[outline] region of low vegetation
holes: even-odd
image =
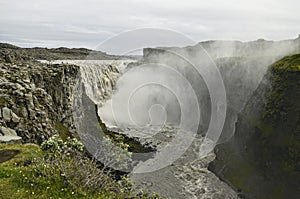
[[[284,69],[290,71],[300,71],[300,54],[294,54],[296,55],[287,56],[282,59],[279,61],[275,63],[274,63],[272,67],[276,69]]]
[[[67,138],[64,142],[57,134],[46,141],[40,146],[29,144],[22,145],[16,144],[0,144],[0,152],[6,152],[8,155],[5,161],[0,162],[0,198],[6,199],[25,198],[37,198],[41,199],[46,198],[92,198],[158,198],[157,194],[151,194],[141,191],[134,190],[133,185],[127,177],[123,175],[118,181],[110,171],[101,166],[94,160],[87,157],[84,153],[84,148],[81,142],[74,138]]]

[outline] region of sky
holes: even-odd
[[[196,41],[213,40],[235,40],[248,41],[263,38],[267,40],[279,40],[296,38],[300,32],[300,0],[294,0],[208,0],[208,1],[196,0],[77,0],[0,0],[0,42],[5,42],[24,47],[31,47],[35,46],[48,47],[58,47],[62,46],[71,47],[85,47],[95,49],[97,45],[106,39],[122,32],[140,28],[165,28],[179,32],[191,38]]]

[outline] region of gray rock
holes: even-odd
[[[17,134],[15,130],[1,126],[0,129],[0,130],[2,134],[2,135],[7,136],[17,136]]]
[[[12,114],[11,118],[13,122],[17,123],[21,120],[20,119],[14,112],[11,112]]]
[[[9,108],[5,107],[2,109],[2,115],[4,120],[8,122],[11,121],[12,113],[11,115],[11,110]]]
[[[16,84],[15,83],[16,87],[17,90],[23,92],[21,91],[25,91],[25,88],[21,85],[17,83]]]
[[[21,111],[19,112],[21,112],[21,116],[25,118],[29,117],[28,116],[28,113],[26,107],[21,107]]]
[[[29,118],[32,120],[36,119],[36,112],[33,110],[29,109]]]
[[[30,83],[30,81],[29,77],[25,77],[27,78],[22,81],[25,83]]]
[[[4,143],[2,142],[7,143],[20,143],[22,139],[21,137],[17,136],[0,136],[0,143]]]
[[[21,90],[17,90],[13,92],[14,95],[18,97],[22,97],[24,95],[23,92],[19,91]]]
[[[34,109],[33,97],[32,93],[29,93],[25,95],[26,100],[28,108],[32,109],[33,107]]]

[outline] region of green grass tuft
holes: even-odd
[[[292,71],[300,71],[300,54],[294,54],[296,55],[287,56],[283,58],[277,62],[272,65],[273,69],[285,70]]]
[[[82,162],[76,157],[73,158],[67,154],[61,156],[51,155],[51,151],[43,151],[39,146],[35,145],[7,144],[0,144],[0,150],[16,150],[21,151],[11,159],[7,161],[0,163],[0,199],[28,199],[48,199],[52,198],[55,199],[62,198],[60,199],[87,198],[91,199],[122,198],[160,198],[155,194],[150,194],[143,192],[136,194],[130,190],[126,191],[128,187],[126,184],[124,185],[105,174],[101,174],[101,170],[97,171],[98,167],[93,167],[94,164],[87,159]],[[106,189],[99,188],[99,191],[92,190],[88,187],[83,188],[76,186],[76,183],[81,186],[81,181],[75,181],[77,176],[81,176],[87,171],[91,174],[94,172],[101,176],[107,181],[103,181],[103,185]],[[68,171],[69,173],[61,173],[61,171]],[[83,171],[84,168],[88,168],[89,170]],[[81,163],[87,163],[82,166]],[[123,180],[122,183],[127,182]],[[92,183],[90,186],[94,186]]]

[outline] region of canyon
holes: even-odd
[[[142,58],[118,56],[84,49],[44,49],[40,48],[24,49],[8,44],[0,44],[1,77],[0,86],[0,108],[1,142],[10,143],[40,143],[57,133],[64,138],[71,136],[81,140],[90,154],[95,155],[103,143],[104,137],[115,135],[122,136],[133,154],[125,169],[120,165],[112,168],[129,174],[136,187],[157,192],[163,196],[175,198],[297,198],[297,192],[299,172],[299,70],[300,37],[294,39],[276,42],[261,40],[250,42],[226,41],[213,41],[201,42],[197,45],[180,48],[173,47],[145,48]],[[220,137],[206,136],[217,107],[213,107],[214,98],[211,94],[207,79],[211,82],[217,82],[209,73],[200,74],[192,64],[199,60],[205,60],[205,67],[216,66],[222,79],[226,95],[226,115]],[[149,164],[177,137],[177,131],[188,137],[190,131],[194,131],[193,139],[179,158],[164,167],[152,172],[137,173],[133,172],[139,166]],[[123,106],[127,109],[125,94],[130,92],[131,85],[139,86],[143,80],[153,78],[163,85],[173,84],[175,95],[160,86],[148,86],[132,97],[132,118],[128,117]],[[207,140],[211,140],[214,147],[206,152],[205,157],[201,156],[201,145]],[[102,152],[100,162],[111,162]],[[199,120],[196,124],[193,119],[198,117],[195,104],[199,105]],[[181,75],[182,81],[176,75],[173,70]],[[187,88],[194,92],[192,96]],[[197,103],[190,100],[195,97]],[[190,117],[182,119],[185,114]],[[161,103],[160,107],[153,106]],[[137,155],[141,151],[144,155]]]

